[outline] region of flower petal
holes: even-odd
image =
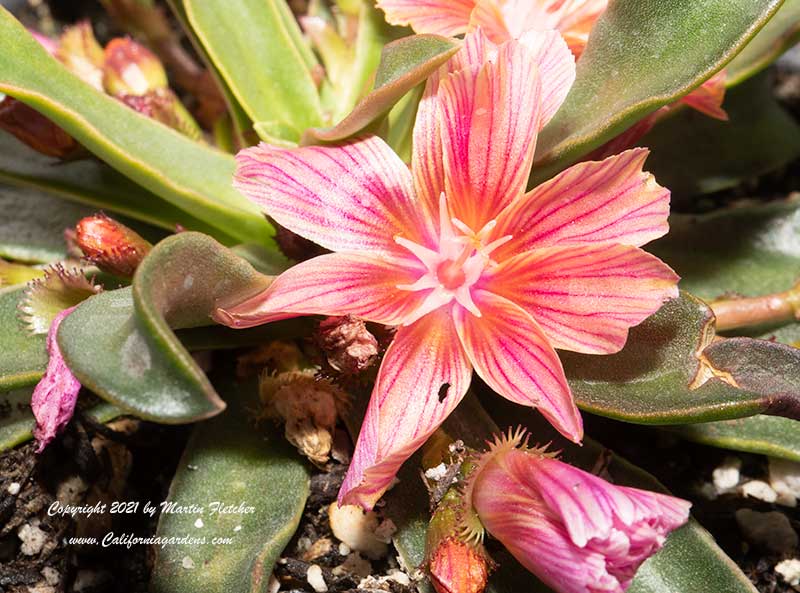
[[[449,36],[459,35],[466,32],[470,15],[476,0],[378,0],[377,6],[385,12],[387,22],[394,25],[403,26],[411,26],[416,33],[425,33]]]
[[[551,120],[564,101],[575,80],[576,74],[575,60],[565,40],[559,32],[554,30],[545,31],[528,31],[519,38],[521,43],[529,49],[538,65],[542,88],[542,104],[539,126],[540,130]]]
[[[469,387],[471,376],[471,368],[457,337],[448,308],[441,308],[409,326],[401,327],[384,357],[360,433],[352,461],[339,495],[339,504],[357,504],[369,510],[388,488],[402,463],[420,447],[458,404]]]
[[[577,164],[537,187],[515,202],[500,215],[493,237],[512,235],[513,239],[498,249],[492,256],[498,261],[517,253],[550,246],[562,246],[609,242],[640,246],[668,232],[669,190],[658,185],[652,175],[641,170],[649,150],[637,148],[598,162],[585,162]]]
[[[397,285],[412,284],[425,272],[421,267],[415,268],[413,262],[389,259],[378,254],[350,253],[334,253],[316,257],[296,265],[282,274],[264,291],[235,306],[214,311],[214,319],[228,327],[244,328],[300,315],[351,315],[370,321],[391,325],[401,324],[409,313],[418,307],[430,291],[407,292],[398,289]]]
[[[588,40],[589,34],[597,19],[607,6],[607,0],[478,0],[471,16],[470,27],[483,27],[492,41],[499,43],[510,38],[522,38],[527,31],[558,30],[576,58],[580,56]]]
[[[503,208],[524,191],[532,163],[540,114],[541,88],[537,65],[530,51],[519,42],[511,41],[500,47],[495,63],[489,62],[480,67],[466,68],[447,77],[440,83],[439,94],[446,191],[453,215],[477,231],[498,214]]]
[[[476,372],[494,391],[516,403],[535,407],[564,435],[574,442],[579,442],[583,435],[582,421],[568,385],[559,359],[545,334],[533,318],[521,308],[507,299],[484,290],[474,290],[472,297],[481,313],[480,318],[458,307],[454,318],[460,340]]]
[[[407,167],[383,140],[374,135],[334,146],[315,146],[287,149],[261,144],[238,153],[234,185],[280,224],[292,231],[334,251],[379,251],[396,253],[399,249],[394,242],[394,236],[400,234],[416,242],[425,242],[426,223],[414,197],[411,175]]]
[[[557,247],[529,251],[510,258],[491,270],[483,286],[488,290],[501,295],[522,307],[535,318],[554,347],[584,353],[607,354],[619,351],[625,344],[629,328],[638,324],[658,310],[665,301],[678,296],[678,276],[658,258],[635,247],[616,244],[602,244],[570,247]]]
[[[665,528],[673,529],[686,521],[690,505],[688,502],[658,493],[627,487],[616,486],[601,478],[555,459],[542,457],[538,459],[537,471],[532,471],[531,462],[527,461],[527,468],[531,473],[528,479],[531,488],[536,490],[550,509],[561,517],[574,544],[583,548],[592,539],[606,540],[615,527],[633,527],[638,522],[655,519],[663,523]],[[520,450],[514,456],[525,455]]]
[[[687,522],[690,503],[662,494],[611,484],[600,478],[557,460],[532,452],[513,449],[502,452],[491,452],[492,457],[482,465],[473,485],[472,500],[481,521],[490,533],[502,542],[523,565],[559,593],[622,593],[627,587],[641,563],[661,548],[668,533]]]
[[[710,117],[724,121],[728,121],[728,116],[726,111],[722,107],[725,95],[727,74],[725,70],[721,70],[693,91],[681,99],[682,102],[690,106],[696,110]]]
[[[417,112],[413,135],[412,169],[417,197],[425,204],[427,212],[438,213],[440,194],[445,190],[444,171],[442,159],[442,152],[439,89],[441,79],[449,73],[456,72],[471,66],[482,66],[491,55],[496,55],[496,49],[481,30],[466,35],[461,49],[443,66],[428,78]]]
[[[38,444],[37,452],[41,452],[65,427],[73,415],[81,384],[68,368],[62,356],[56,339],[59,326],[63,320],[75,307],[71,307],[60,312],[52,321],[47,336],[47,348],[49,355],[48,365],[45,374],[36,386],[32,395],[31,406],[36,422],[33,432]]]

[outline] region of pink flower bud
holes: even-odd
[[[161,63],[156,56],[145,47],[129,38],[118,38],[113,40],[105,47],[105,52],[103,84],[108,93],[115,96],[122,95],[145,95],[153,90],[166,88],[168,84],[166,73]]]
[[[103,91],[103,72],[104,52],[94,35],[91,24],[87,21],[83,21],[65,29],[59,40],[59,45],[54,55],[72,72],[84,81],[98,90]]]
[[[691,503],[671,496],[628,487],[616,486],[596,476],[559,461],[539,450],[517,449],[521,434],[511,438],[499,439],[478,465],[471,479],[471,503],[485,529],[497,539],[528,569],[558,593],[621,593],[626,590],[640,565],[662,547],[667,535],[687,521]]]
[[[437,593],[483,593],[487,583],[489,568],[486,555],[477,549],[474,544],[467,543],[455,537],[449,537],[442,540],[429,555],[428,570],[432,583]]]
[[[76,241],[86,258],[103,270],[115,275],[123,277],[131,277],[141,261],[151,249],[151,244],[129,228],[103,214],[98,214],[80,220],[76,226]]]
[[[83,150],[81,146],[61,128],[32,108],[12,97],[6,96],[0,102],[0,128],[13,135],[19,140],[33,149],[45,155],[66,160],[79,156]]]

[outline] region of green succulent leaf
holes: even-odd
[[[533,181],[538,182],[548,178],[618,134],[649,113],[680,98],[709,78],[737,54],[779,8],[782,0],[618,0],[611,3],[594,27],[588,44],[577,65],[577,77],[564,104],[539,137]]]
[[[765,204],[750,204],[719,210],[711,214],[695,216],[674,214],[670,219],[670,231],[667,236],[649,245],[648,249],[668,263],[681,277],[681,287],[703,299],[713,299],[730,292],[748,296],[756,296],[787,290],[800,278],[800,200],[790,200]]]
[[[233,330],[217,326],[178,330],[176,334],[181,342],[171,350],[164,350],[164,342],[154,340],[136,312],[131,287],[102,293],[82,303],[59,327],[59,344],[70,368],[83,384],[105,399],[134,415],[162,423],[185,423],[218,413],[221,401],[208,390],[207,382],[187,352],[261,345],[269,340],[307,335],[312,327],[307,321],[295,320],[271,324],[247,330]],[[46,364],[46,353],[41,368],[32,381],[10,385],[27,385],[38,381]]]
[[[190,422],[216,415],[225,407],[205,375],[172,330],[210,325],[210,315],[218,302],[227,298],[246,298],[268,285],[270,278],[257,272],[244,260],[206,235],[187,232],[170,237],[155,246],[137,269],[132,289],[109,291],[86,301],[64,320],[59,330],[59,343],[68,366],[81,382],[103,398],[140,417],[167,423]]]
[[[51,261],[64,258],[63,230],[99,209],[131,218],[172,232],[178,227],[208,233],[227,245],[234,245],[239,240],[158,197],[101,162],[88,160],[59,163],[27,147],[8,134],[0,131],[0,182],[16,188],[4,188],[0,198],[0,204],[6,212],[14,212],[15,216],[0,221],[0,249],[9,249],[9,258],[19,253],[25,261]],[[8,233],[9,247],[2,246]],[[24,237],[25,245],[13,246],[16,241],[22,242]],[[17,239],[12,238],[14,233],[21,233]]]
[[[420,84],[450,58],[460,48],[460,43],[456,40],[434,35],[413,35],[388,43],[383,49],[381,61],[375,76],[374,89],[356,105],[353,111],[334,127],[326,129],[308,130],[303,142],[309,144],[319,141],[334,142],[356,134],[383,116],[407,93]]]
[[[668,430],[686,439],[704,444],[722,448],[771,456],[800,462],[800,423],[791,419],[760,415],[751,417],[725,421],[672,427]]]
[[[337,88],[333,89],[326,104],[331,102],[332,122],[338,122],[353,110],[359,99],[367,93],[372,78],[380,67],[383,48],[400,31],[405,32],[404,30],[391,27],[385,22],[383,12],[378,9],[372,0],[360,0],[358,24],[358,31],[353,49],[353,55],[345,64],[345,71]]]
[[[800,128],[793,117],[779,105],[774,96],[771,77],[764,73],[728,91],[724,105],[730,121],[721,121],[708,117],[693,109],[681,109],[657,124],[654,129],[643,138],[640,144],[649,147],[652,152],[647,161],[647,170],[654,174],[660,183],[669,188],[675,201],[732,187],[746,180],[771,172],[800,156]]]
[[[800,0],[784,0],[783,4],[763,28],[728,65],[727,70],[728,74],[727,85],[732,86],[740,83],[764,69],[777,59],[782,53],[794,45],[800,38]]]
[[[247,412],[258,404],[256,385],[230,385],[223,391],[229,404],[228,410],[220,416],[195,428],[170,489],[167,500],[178,505],[201,505],[205,513],[162,513],[156,535],[165,538],[190,536],[206,538],[204,543],[157,546],[151,587],[153,593],[193,593],[266,592],[274,563],[296,530],[309,492],[309,478],[306,466],[284,440],[278,429],[271,425],[257,430]],[[252,513],[219,514],[211,512],[214,501],[233,506],[241,504],[254,508]],[[233,538],[230,545],[212,545],[211,540],[215,538]]]
[[[80,219],[93,213],[92,209],[68,203],[36,190],[21,189],[0,185],[0,211],[15,214],[0,217],[0,257],[31,263],[45,263],[65,259],[66,253],[63,231],[72,226]],[[0,147],[0,160],[3,153]]]
[[[684,292],[680,298],[670,301],[657,313],[638,326],[631,329],[625,348],[616,354],[601,357],[564,352],[560,354],[570,386],[579,406],[586,411],[624,421],[645,424],[681,424],[731,419],[763,413],[800,418],[800,350],[782,344],[749,338],[734,338],[714,342],[714,315],[706,304]]]
[[[233,158],[192,140],[130,109],[118,101],[97,91],[71,73],[41,47],[9,12],[2,8],[0,12],[0,91],[16,98],[42,113],[59,125],[88,149],[121,173],[182,210],[191,211],[193,215],[227,234],[245,242],[270,243],[273,229],[253,204],[233,189],[231,182],[234,169]]]
[[[32,432],[35,425],[35,421],[30,406],[32,391],[31,387],[24,389],[19,389],[6,393],[0,393],[0,401],[9,411],[0,418],[0,453],[4,452],[33,438]],[[121,415],[122,411],[108,403],[102,402],[87,408],[84,412],[98,422],[108,422]]]
[[[212,74],[225,100],[232,125],[238,141],[243,145],[246,145],[245,136],[250,129],[251,122],[244,110],[225,83],[223,78],[204,49],[201,42],[191,27],[183,0],[166,0],[173,14],[206,66]]]
[[[322,112],[317,89],[311,72],[316,61],[303,39],[297,24],[283,0],[183,0],[182,4],[192,29],[229,89],[251,119],[258,122],[275,121],[294,131],[294,137],[283,139],[298,142],[303,129],[322,124]]]
[[[12,287],[0,290],[0,392],[36,384],[43,374],[48,360],[44,335],[33,335],[26,331],[24,324],[18,318],[18,306],[24,296],[24,287]]]

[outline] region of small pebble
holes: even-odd
[[[309,562],[326,555],[331,552],[333,545],[332,541],[328,538],[325,537],[318,539],[309,546],[301,555],[301,559],[304,561]]]
[[[275,576],[273,572],[270,576],[268,583],[267,593],[277,593],[281,587],[280,582]]]
[[[744,538],[754,544],[776,554],[782,554],[794,551],[798,544],[798,537],[786,515],[778,511],[762,512],[744,508],[736,511],[735,517]]]
[[[436,466],[425,471],[425,477],[431,480],[438,481],[442,479],[446,475],[447,471],[447,467],[444,463],[440,463],[440,464]]]
[[[339,555],[344,556],[346,556],[350,554],[351,550],[349,546],[345,543],[341,542],[338,547],[338,551]]]
[[[333,568],[332,573],[336,576],[350,575],[362,578],[369,576],[372,572],[372,566],[370,562],[364,558],[358,553],[358,552],[350,553],[342,564]]]
[[[21,487],[20,483],[16,482],[12,482],[7,488],[8,495],[15,496],[20,493]]]
[[[195,564],[192,558],[188,556],[185,556],[182,560],[181,564],[184,569],[193,569],[195,568]]]
[[[23,525],[18,529],[17,534],[22,543],[20,549],[21,553],[27,556],[33,556],[39,554],[47,540],[47,534],[32,522]]]
[[[776,502],[781,505],[793,507],[797,506],[797,499],[800,498],[800,463],[782,459],[774,458],[769,458],[769,479],[770,485],[777,494],[777,498]]]
[[[242,526],[241,525],[237,525],[233,530],[234,532],[238,532],[242,530]]]
[[[340,507],[334,501],[328,508],[329,517],[331,529],[335,537],[346,544],[350,549],[362,552],[369,558],[378,559],[384,556],[388,550],[388,546],[381,538],[377,537],[375,532],[378,527],[378,519],[374,512],[370,511],[365,513],[359,506],[347,505]]]
[[[779,574],[783,580],[783,581],[793,587],[800,585],[800,559],[794,558],[781,561],[775,567],[775,572]]]
[[[198,528],[202,528],[204,525],[202,518],[198,518],[194,523],[194,527],[200,529]]]
[[[317,593],[324,593],[329,590],[323,576],[321,566],[313,564],[308,567],[306,578],[309,584]]]
[[[411,582],[409,577],[406,573],[401,570],[397,569],[392,569],[387,572],[386,578],[389,580],[392,580],[402,585],[406,586],[410,586]]]
[[[45,566],[41,571],[41,573],[48,585],[54,586],[58,584],[61,580],[60,573],[57,569],[49,566]]]
[[[740,459],[735,457],[726,457],[721,465],[714,469],[712,473],[712,477],[713,483],[718,493],[722,493],[736,487],[740,480],[740,472],[742,463]]]
[[[777,498],[776,492],[772,489],[768,483],[760,480],[752,480],[747,482],[740,487],[741,494],[746,497],[755,498],[770,503],[776,502]]]

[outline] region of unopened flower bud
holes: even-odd
[[[76,226],[77,243],[83,252],[87,260],[98,266],[102,270],[120,277],[132,277],[139,264],[151,249],[151,244],[129,228],[101,213],[81,220]]]
[[[56,57],[73,73],[98,90],[103,91],[103,75],[104,53],[103,49],[96,40],[89,22],[84,21],[65,29],[59,40],[58,47],[55,52]]]
[[[369,367],[375,360],[379,351],[377,339],[367,330],[363,321],[351,316],[342,317],[328,317],[320,323],[316,336],[318,344],[323,351],[330,366],[337,371],[348,374],[356,374]]]
[[[482,593],[485,589],[492,564],[480,540],[469,540],[463,536],[463,495],[458,487],[451,486],[435,510],[427,531],[426,544],[426,564],[431,581],[437,593]]]
[[[0,128],[13,135],[19,140],[36,151],[48,156],[66,160],[70,160],[83,153],[83,148],[61,128],[32,108],[12,97],[6,96],[0,102]]]
[[[142,45],[127,37],[114,39],[106,46],[105,51],[103,69],[103,84],[107,92],[113,96],[124,95],[145,95],[153,90],[166,88],[168,84],[166,73],[161,63],[155,55]]]
[[[130,94],[119,94],[116,98],[124,104],[145,116],[160,122],[195,140],[202,138],[202,131],[198,125],[171,89],[167,88],[162,88],[150,91],[144,95]]]
[[[450,537],[440,542],[429,558],[428,569],[432,583],[437,593],[481,593],[486,587],[488,576],[487,558],[470,543],[466,543],[455,537]]]
[[[33,149],[45,155],[62,159],[71,159],[81,154],[82,149],[76,141],[59,127],[51,121],[32,108],[12,97],[0,95],[0,128],[15,136],[19,140]],[[31,35],[51,54],[55,54],[57,50],[57,45],[55,41],[34,31],[30,31]]]
[[[498,438],[487,453],[479,460],[465,492],[483,527],[503,544],[518,561],[557,593],[587,593],[591,591],[623,592],[627,589],[640,565],[662,547],[668,534],[688,521],[690,503],[665,494],[614,485],[601,478],[560,461],[541,449],[525,448],[524,433],[519,431],[515,434]]]

